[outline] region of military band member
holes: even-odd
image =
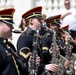
[[[60,39],[60,33],[59,32],[60,31],[60,17],[61,15],[56,15],[48,18],[49,18],[45,19],[45,21],[48,28],[49,28],[49,32],[45,34],[44,38],[47,38],[47,39],[49,42],[46,41],[48,44],[47,47],[50,48],[52,42],[52,39],[49,39],[52,38],[53,33],[52,33],[52,30],[55,30],[56,33],[56,41],[57,41],[57,39]],[[43,51],[48,51],[43,49],[42,47]],[[51,31],[51,34],[48,33]],[[51,28],[52,30],[50,30]],[[51,37],[49,38],[49,37]],[[49,37],[48,36],[49,36]],[[50,40],[50,41],[49,40]]]
[[[70,34],[70,32],[68,30],[69,25],[64,25],[66,26],[62,26],[61,25],[60,30],[62,30],[61,34],[62,38],[64,38],[65,41],[66,39],[67,34],[68,34],[70,38],[70,42],[72,46],[72,52],[75,53],[76,53],[75,48],[76,50],[76,42]]]
[[[62,15],[55,15],[57,16],[53,16],[46,19],[45,20],[47,27],[46,26],[47,30],[47,31],[45,35],[43,36],[42,41],[42,50],[44,58],[42,59],[45,61],[42,61],[46,64],[50,64],[51,58],[52,58],[51,53],[51,48],[53,40],[51,40],[55,37],[52,37],[54,32],[57,32],[56,33],[57,35],[58,32],[60,27],[59,23],[60,25],[60,16]],[[56,66],[59,66],[55,63],[51,63],[51,67],[50,71],[51,71],[55,72],[58,71],[58,67]],[[59,47],[56,49],[59,50]],[[55,30],[56,31],[54,31],[54,30]],[[55,39],[55,41],[56,41],[56,40]],[[50,49],[50,50],[49,51],[49,49]]]
[[[42,52],[43,52],[43,56],[45,57],[43,59],[45,64],[47,64],[50,63],[52,61],[52,58],[55,58],[53,61],[54,61],[58,59],[59,60],[60,57],[59,56],[63,55],[62,56],[65,56],[65,53],[63,49],[65,43],[64,43],[64,41],[61,39],[61,33],[60,33],[60,17],[61,15],[55,15],[55,16],[53,16],[46,19],[45,19],[45,21],[48,27],[49,27],[49,32],[45,34],[45,36],[43,37],[43,39],[42,39]],[[56,54],[54,57],[52,57],[52,53],[53,51],[52,48],[54,48],[57,53]],[[69,61],[65,61],[65,63],[63,64],[63,68],[64,66],[67,67],[69,65]],[[59,66],[59,64],[54,62],[53,64],[57,64]],[[56,34],[53,36],[54,33]],[[54,38],[56,38],[55,40]],[[56,57],[58,58],[56,59]],[[53,42],[53,45],[52,45]],[[51,31],[51,32],[50,32]],[[53,33],[52,33],[53,32]],[[53,46],[53,47],[52,46]],[[56,46],[56,47],[55,46]],[[54,48],[55,47],[55,48]],[[51,50],[52,50],[52,51]],[[58,61],[57,61],[58,62]],[[54,68],[53,68],[54,69]],[[63,72],[62,73],[63,73]]]
[[[6,40],[7,39],[11,37],[12,35],[12,29],[14,28],[13,25],[14,24],[13,19],[13,15],[15,11],[15,9],[14,8],[10,8],[8,9],[0,10],[0,75],[20,75],[20,71],[19,71],[17,63],[14,56],[11,54],[11,48],[13,49],[15,47],[11,47],[10,45],[9,46]]]
[[[23,62],[27,67],[29,66],[28,63],[30,55],[30,52],[34,51],[32,50],[33,48],[33,44],[32,46],[33,42],[34,36],[35,31],[32,31],[36,29],[40,30],[41,28],[42,23],[42,19],[43,19],[41,14],[42,12],[42,7],[40,6],[41,7],[37,7],[30,10],[24,13],[22,17],[25,18],[26,22],[27,25],[28,23],[28,27],[26,31],[19,37],[17,45],[17,48],[19,52],[19,55]],[[42,61],[40,59],[36,59],[36,63],[41,65],[38,67],[38,75],[42,75],[41,74],[44,69],[48,70],[53,70],[53,71],[57,70],[58,67],[56,66],[58,65],[52,65],[54,64],[50,65],[52,64],[45,65],[39,62]],[[40,54],[40,49],[38,49],[38,54],[40,57],[41,52]],[[57,68],[51,69],[54,67],[55,67]]]
[[[65,42],[64,50],[65,52],[65,57],[68,58],[66,56],[68,55],[69,58],[68,59],[70,62],[69,67],[71,65],[72,70],[72,74],[70,75],[75,75],[74,64],[75,60],[75,56],[73,55],[76,55],[75,53],[76,53],[75,51],[76,47],[75,48],[76,44],[75,41],[71,35],[70,34],[68,30],[69,25],[64,25],[66,26],[61,26],[60,29],[61,31],[62,29],[61,36],[64,40]],[[69,52],[69,54],[66,53]],[[68,47],[69,47],[69,48],[68,49]],[[67,52],[67,50],[68,50],[68,51]]]
[[[26,32],[25,30],[19,38],[17,44],[17,48],[19,55],[19,56],[22,60],[24,64],[27,68],[27,70],[24,74],[24,75],[27,74],[28,75],[28,63],[31,51],[32,52],[33,52],[32,48],[33,50],[33,46],[32,43],[33,45],[34,34],[37,32],[35,31],[36,29],[40,30],[41,29],[42,21],[41,23],[42,17],[41,13],[42,11],[42,7],[40,6],[38,7],[36,7],[26,12],[22,15],[22,19],[23,17],[26,21],[27,26],[28,26],[26,30]],[[39,64],[40,62],[40,58],[37,58],[37,62],[35,63]],[[44,65],[43,66],[44,68]]]

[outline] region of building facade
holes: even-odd
[[[9,8],[10,7],[14,7],[16,10],[14,17],[14,20],[17,25],[20,23],[21,15],[26,11],[34,7],[38,6],[42,6],[43,8],[42,13],[47,15],[47,17],[53,15],[57,14],[60,9],[63,8],[64,4],[64,0],[0,0],[0,9]],[[76,8],[76,0],[71,0],[71,6]]]

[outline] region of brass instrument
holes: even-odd
[[[56,37],[56,33],[53,29],[54,34],[53,35],[53,39],[52,52],[52,58],[51,63],[57,64],[59,66],[58,71],[57,73],[51,73],[54,75],[64,75],[64,60],[66,60],[66,58],[61,55],[60,52],[61,51],[56,51],[57,47],[57,45],[60,45],[55,41],[57,41]]]
[[[51,63],[55,64],[59,64],[58,55],[56,51],[56,45],[57,47],[56,40],[56,31],[51,29],[53,32],[53,38],[52,51],[52,56]],[[52,72],[53,75],[57,75],[57,73]]]
[[[60,50],[58,53],[56,50],[57,46],[56,37],[56,31],[52,29],[47,28],[52,32],[53,32],[53,38],[52,51],[52,61],[51,59],[50,63],[57,64],[59,67],[58,72],[54,73],[53,71],[52,74],[53,75],[64,75],[65,70],[64,65],[64,61],[68,59],[68,58],[63,57],[60,53]],[[49,71],[45,70],[42,74],[43,75],[51,75]]]
[[[64,75],[65,70],[64,65],[64,61],[67,60],[64,56],[60,55],[59,54],[60,59],[59,57],[59,66],[58,75]]]
[[[38,40],[39,34],[39,30],[36,30],[36,33],[34,37],[33,43],[33,47],[32,52],[30,56],[30,61],[29,59],[28,67],[29,75],[37,75],[38,64],[37,66],[36,63],[36,59],[38,56],[37,52]]]
[[[52,37],[53,37],[52,50],[52,60],[49,62],[52,63],[54,64],[54,63],[57,64],[58,64],[58,56],[56,52],[56,31],[50,28],[47,28],[49,31],[53,33]],[[51,75],[49,71],[45,70],[44,71],[42,74],[43,75]],[[56,75],[57,73],[52,72],[51,71],[52,75]]]
[[[65,57],[70,61],[70,64],[68,68],[65,68],[65,73],[68,75],[74,75],[74,61],[72,57],[72,55],[70,43],[70,36],[68,32],[64,32],[67,34],[65,45],[66,49],[65,55],[66,53]]]

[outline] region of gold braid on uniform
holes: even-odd
[[[12,55],[13,60],[17,71],[18,75],[20,75],[20,70],[19,72],[18,66],[16,62],[15,57]],[[6,46],[9,50],[10,48],[10,47],[7,43]],[[5,43],[8,41],[4,40],[4,44]],[[12,43],[10,42],[9,42],[10,44]]]
[[[15,59],[13,55],[12,56],[13,60],[16,67],[16,68],[18,75],[20,75],[20,71],[19,70]]]

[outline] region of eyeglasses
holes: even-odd
[[[65,3],[65,5],[70,5],[70,3]]]

